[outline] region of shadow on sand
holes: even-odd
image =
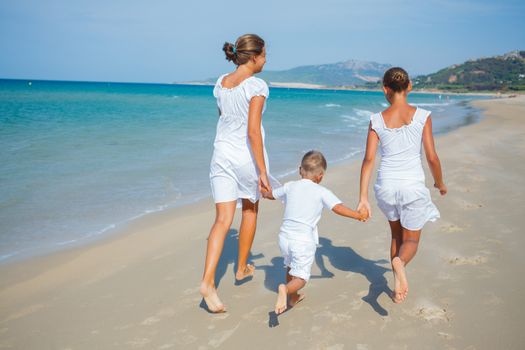
[[[320,237],[320,245],[316,252],[316,262],[321,272],[321,275],[312,275],[311,279],[320,278],[331,278],[335,275],[326,268],[323,257],[326,257],[332,266],[337,270],[357,273],[362,275],[370,282],[368,294],[361,299],[369,304],[376,312],[382,316],[388,315],[387,310],[382,307],[378,302],[378,297],[383,293],[391,296],[391,291],[388,287],[384,273],[391,270],[380,265],[390,262],[384,259],[375,261],[367,259],[355,252],[352,248],[343,246],[334,246],[331,240],[326,238]],[[284,259],[281,257],[275,257],[271,259],[270,265],[263,265],[255,268],[265,272],[264,284],[267,289],[273,292],[277,292],[279,283],[285,283],[285,276]],[[275,314],[272,311],[269,315],[269,326],[274,327],[278,325]]]
[[[331,240],[326,238],[320,237],[320,245],[316,252],[316,262],[321,271],[321,276],[312,276],[312,278],[323,278],[332,277],[334,274],[328,270],[325,266],[323,257],[327,257],[331,265],[336,269],[361,274],[370,282],[368,294],[361,299],[368,303],[376,312],[382,316],[388,315],[388,312],[378,303],[377,299],[383,292],[390,296],[392,291],[388,288],[387,281],[384,274],[391,269],[378,265],[388,263],[390,261],[383,259],[375,261],[364,258],[349,247],[340,246],[334,246]]]
[[[239,234],[237,229],[230,229],[227,234],[224,243],[223,250],[216,269],[215,278],[215,286],[218,288],[221,281],[225,275],[230,265],[233,265],[232,272],[235,285],[241,285],[253,279],[253,277],[246,278],[241,281],[235,280],[235,274],[238,264],[238,242]],[[248,263],[251,263],[255,260],[264,257],[263,253],[254,255],[250,252],[248,259]],[[209,312],[210,312],[203,298],[199,306]]]
[[[234,229],[230,229],[228,232],[224,242],[223,250],[216,269],[215,280],[215,284],[217,288],[226,273],[230,265],[233,265],[232,272],[234,276],[235,285],[241,285],[251,280],[253,278],[251,277],[238,282],[235,279],[235,273],[237,269],[238,263],[238,241],[239,235],[238,230]],[[264,257],[263,253],[254,255],[250,252],[248,259],[248,263],[253,263],[253,261]]]

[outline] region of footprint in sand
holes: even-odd
[[[470,257],[456,257],[448,258],[448,263],[450,264],[459,266],[460,265],[478,265],[486,262],[487,258],[486,257],[478,256],[474,256]]]
[[[228,339],[236,332],[240,325],[240,323],[233,328],[232,329],[220,332],[208,342],[208,345],[214,348],[218,348],[222,343]]]
[[[242,318],[247,320],[254,321],[261,323],[266,323],[267,321],[264,316],[265,315],[266,315],[268,311],[268,307],[266,306],[260,306],[253,309],[249,312],[246,314],[242,316]]]
[[[447,333],[443,332],[438,332],[437,334],[441,337],[447,340],[451,340],[455,338],[452,334]]]
[[[138,347],[142,347],[146,345],[151,342],[151,339],[147,338],[136,338],[132,340],[127,342],[127,344],[128,344],[135,348]]]
[[[358,299],[350,302],[349,305],[350,306],[352,310],[359,310],[362,306],[364,302],[362,299]]]
[[[483,204],[479,203],[474,203],[468,202],[463,200],[461,204],[464,209],[478,209],[483,207]]]
[[[183,345],[187,345],[195,343],[199,338],[191,334],[188,334],[186,329],[184,329],[175,332],[175,337],[174,341],[178,344]]]
[[[161,321],[162,318],[170,318],[174,316],[176,311],[172,308],[166,308],[159,311],[154,315],[147,318],[141,322],[141,325],[148,326],[154,325],[155,324]]]
[[[183,295],[187,296],[190,295],[198,294],[199,292],[199,287],[193,287],[195,288],[190,288],[186,289],[183,291]]]
[[[144,325],[149,326],[159,322],[161,319],[159,317],[153,316],[144,320],[141,324]]]
[[[456,190],[460,192],[467,193],[468,193],[472,192],[471,188],[467,187],[455,187]]]
[[[461,227],[454,224],[449,224],[451,225],[445,225],[441,226],[441,230],[445,232],[452,233],[461,232],[465,230]]]
[[[489,293],[487,298],[484,299],[483,304],[488,305],[499,305],[503,303],[503,299],[502,299],[494,294],[495,293]]]
[[[446,322],[450,322],[451,317],[448,311],[444,308],[439,307],[435,306],[420,306],[410,312],[411,315],[425,320],[430,322],[437,321]]]

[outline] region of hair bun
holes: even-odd
[[[384,75],[383,80],[383,85],[389,88],[395,92],[400,92],[408,89],[410,81],[408,74],[405,70],[399,67],[394,67],[387,70]]]
[[[236,60],[236,56],[234,50],[234,46],[232,43],[226,42],[225,42],[223,46],[223,50],[226,56],[226,60],[231,61],[232,61],[236,64],[237,64]]]
[[[253,56],[257,56],[263,53],[265,42],[264,44],[264,40],[255,34],[246,34],[239,37],[236,41],[235,45],[226,41],[223,46],[223,50],[225,53],[227,60],[233,62],[237,65],[241,65],[247,63]]]

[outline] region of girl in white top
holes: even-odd
[[[225,238],[231,226],[238,200],[242,205],[242,218],[239,235],[239,243],[238,268],[235,276],[238,281],[253,275],[254,269],[247,261],[255,233],[259,198],[261,190],[272,190],[268,178],[268,159],[264,145],[264,130],[261,124],[262,115],[269,90],[265,82],[253,75],[261,71],[266,61],[264,42],[258,35],[248,34],[238,38],[235,44],[225,43],[223,47],[227,60],[232,61],[238,66],[233,73],[222,75],[217,81],[213,93],[217,100],[219,111],[219,118],[214,146],[214,151],[210,167],[210,181],[216,208],[216,218],[208,237],[205,267],[200,290],[210,312],[225,312],[225,307],[219,298],[215,286],[215,272],[223,247]]]
[[[448,191],[443,181],[440,162],[435,149],[432,131],[432,123],[429,111],[414,107],[407,103],[407,96],[412,87],[407,72],[401,68],[395,67],[386,71],[383,80],[383,91],[390,106],[382,112],[372,115],[369,128],[365,156],[362,164],[360,186],[360,202],[357,209],[366,208],[371,215],[368,197],[368,188],[377,148],[380,144],[381,160],[374,188],[378,205],[389,221],[392,236],[391,247],[391,259],[395,282],[393,301],[399,303],[405,300],[408,292],[408,284],[406,276],[405,267],[416,254],[422,228],[427,221],[435,221],[439,216],[439,212],[431,200],[429,191],[425,185],[425,178],[421,162],[421,149],[423,144],[428,164],[434,179],[434,185],[443,196]]]

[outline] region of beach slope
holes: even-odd
[[[261,349],[275,348],[336,349],[525,349],[525,334],[521,328],[522,307],[525,303],[525,281],[523,277],[525,237],[520,226],[525,206],[525,122],[525,96],[515,98],[478,101],[473,104],[483,110],[484,118],[480,123],[459,129],[435,139],[450,193],[443,198],[433,189],[433,198],[441,213],[441,220],[424,227],[419,253],[407,269],[410,286],[408,301],[397,306],[388,298],[393,282],[389,261],[389,233],[387,221],[374,205],[372,219],[365,224],[345,219],[325,212],[319,228],[321,239],[310,282],[305,289],[306,300],[277,318],[272,313],[278,284],[284,280],[283,260],[278,253],[277,236],[283,209],[279,202],[262,202],[257,234],[252,251],[252,260],[258,268],[252,281],[234,286],[238,217],[229,233],[217,273],[220,294],[228,309],[227,314],[211,315],[202,306],[198,288],[203,267],[207,233],[214,218],[213,203],[208,200],[186,207],[151,215],[131,224],[120,234],[98,243],[48,256],[0,266],[0,349]],[[359,161],[328,168],[324,184],[351,206],[357,204]],[[432,184],[427,171],[427,185]]]

